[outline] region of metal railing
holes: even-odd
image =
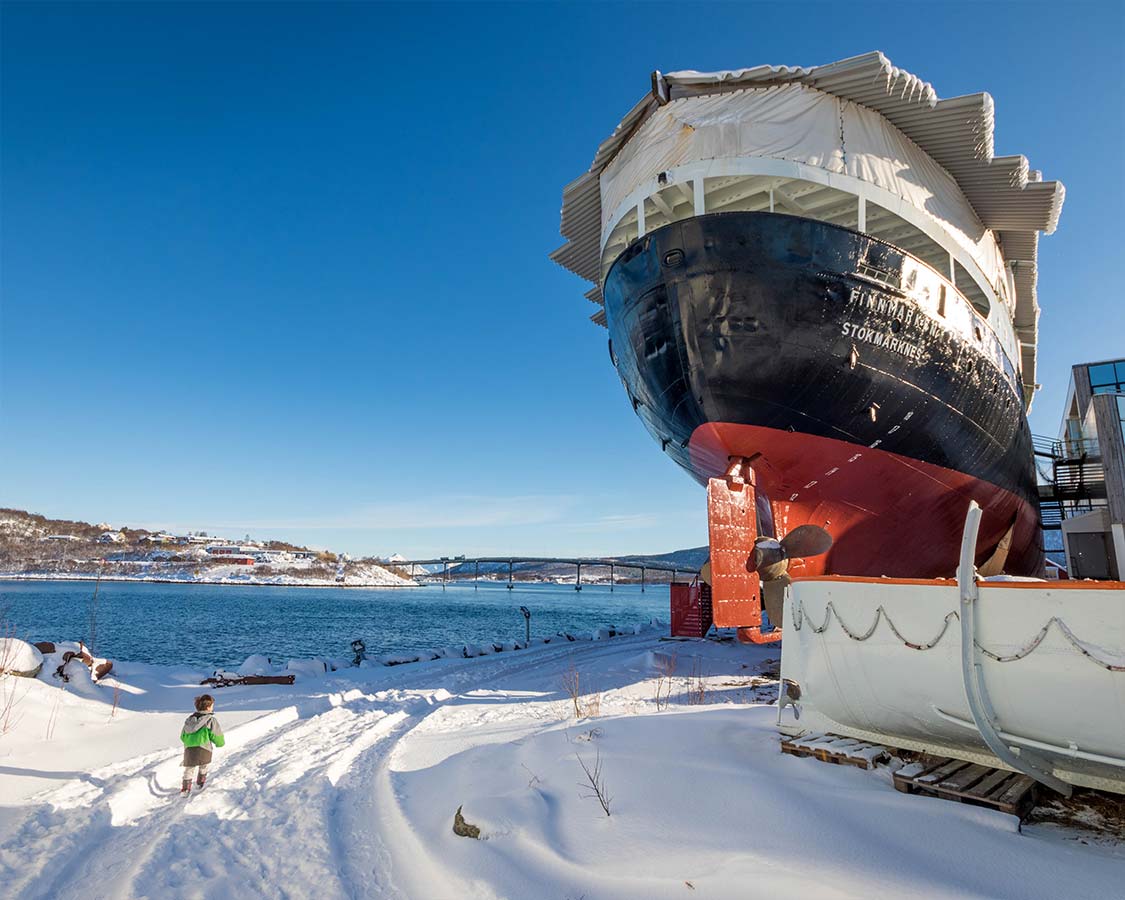
[[[1033,447],[1036,459],[1036,468],[1040,481],[1038,485],[1042,528],[1055,531],[1061,528],[1062,521],[1075,515],[1091,510],[1107,497],[1104,469],[1097,440],[1087,439],[1055,439],[1033,435]]]
[[[620,569],[639,571],[641,592],[646,589],[646,572],[670,573],[673,582],[678,574],[693,577],[699,575],[699,569],[690,566],[648,562],[643,563],[619,558],[494,557],[469,557],[459,556],[410,560],[398,560],[386,564],[402,570],[409,570],[411,578],[423,577],[441,581],[443,587],[451,581],[470,580],[476,585],[482,575],[481,564],[488,566],[507,566],[507,588],[512,591],[520,573],[515,566],[529,564],[574,566],[576,574],[574,588],[579,592],[582,588],[582,567],[608,569],[610,591],[617,585],[616,571]],[[485,578],[499,573],[496,569],[484,571]],[[440,571],[431,571],[425,567],[441,565]],[[416,571],[418,566],[424,567],[421,574]]]

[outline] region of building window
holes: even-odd
[[[1093,394],[1112,393],[1125,393],[1125,360],[1112,362],[1089,366],[1088,370]]]

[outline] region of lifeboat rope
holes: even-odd
[[[846,635],[853,640],[861,642],[870,638],[877,629],[880,619],[884,619],[892,633],[907,647],[922,651],[931,649],[940,642],[948,630],[952,620],[959,619],[958,611],[951,611],[946,615],[941,629],[935,637],[925,642],[911,641],[901,633],[882,604],[877,608],[874,620],[866,632],[861,633],[852,630],[842,618],[831,600],[826,604],[824,622],[818,626],[812,619],[799,598],[793,605],[793,625],[798,632],[806,621],[816,635],[826,631],[833,616]],[[1060,632],[1074,648],[1093,663],[1112,672],[1125,672],[1125,664],[1114,661],[1114,657],[1103,658],[1093,651],[1088,643],[1083,641],[1058,617],[1052,617],[1028,643],[1013,653],[1005,655],[994,652],[976,642],[976,646],[982,654],[998,662],[1005,663],[1025,658],[1038,648],[1054,624]],[[1118,654],[1115,660],[1125,659],[1125,654]]]

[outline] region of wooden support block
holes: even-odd
[[[957,760],[939,759],[934,765],[918,762],[901,769],[893,775],[894,787],[901,792],[919,794],[992,808],[1023,819],[1033,806],[1037,785],[1033,779],[1021,774]]]
[[[875,763],[889,755],[886,748],[863,741],[834,735],[817,735],[813,734],[794,740],[782,739],[781,744],[782,752],[804,758],[813,757],[820,761],[840,765],[851,765],[863,769],[872,768]]]
[[[997,807],[1003,811],[1023,818],[1033,805],[1036,782],[1027,775],[1016,775],[1006,784],[1005,789],[996,800]]]

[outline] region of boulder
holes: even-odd
[[[16,676],[33,678],[38,675],[43,665],[43,655],[34,645],[16,638],[0,638],[0,674],[11,674]]]

